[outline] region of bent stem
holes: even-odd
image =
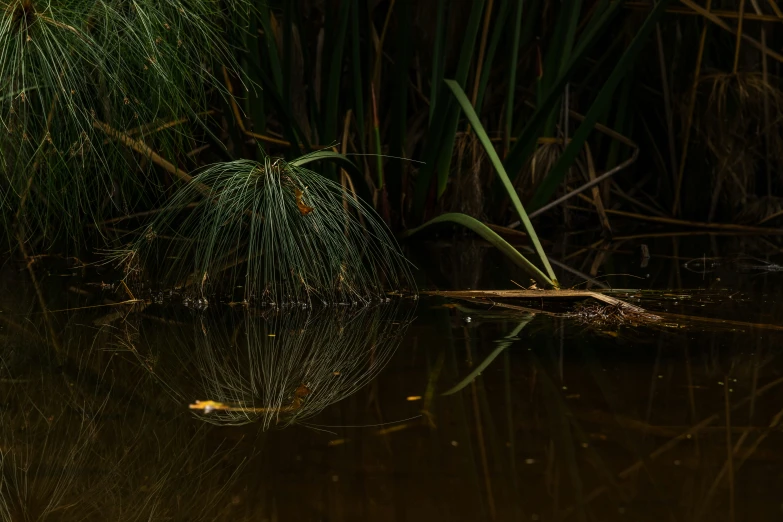
[[[489,242],[497,248],[513,262],[519,266],[538,282],[549,287],[558,288],[557,282],[551,279],[516,249],[485,224],[468,215],[457,213],[447,213],[433,219],[418,227],[404,232],[401,237],[408,237],[418,232],[424,228],[437,223],[452,222],[468,228]]]
[[[446,79],[445,82],[452,92],[459,103],[485,149],[513,204],[547,273],[548,277],[547,284],[555,288],[559,288],[559,284],[530,220],[504,168],[502,162],[496,152],[473,107],[458,83],[453,80]]]

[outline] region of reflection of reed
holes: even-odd
[[[43,520],[57,513],[70,508],[84,518],[94,514],[95,508],[83,500],[89,496],[90,484],[80,480],[80,476],[88,465],[90,439],[95,435],[95,426],[91,418],[85,416],[80,419],[54,412],[49,404],[33,404],[24,394],[12,393],[3,393],[3,402],[12,406],[0,413],[0,469],[2,473],[0,480],[0,520],[6,521],[27,520]]]
[[[65,346],[79,353],[79,365],[73,368],[66,364],[61,368],[62,374],[35,358],[39,353],[47,353],[45,345],[27,344],[27,360],[16,360],[0,345],[0,509],[0,522],[49,520],[98,521],[169,520],[206,521],[235,518],[227,494],[246,456],[241,454],[232,466],[219,465],[230,460],[232,445],[207,443],[207,428],[202,424],[194,425],[187,416],[164,417],[148,408],[155,402],[156,389],[139,384],[132,367],[114,358],[108,367],[99,350],[90,351],[90,344],[101,342],[86,336],[87,346]]]
[[[400,343],[409,321],[408,314],[395,305],[387,304],[358,310],[281,310],[258,316],[249,311],[226,319],[210,315],[188,324],[165,329],[162,340],[144,336],[145,343],[138,342],[136,335],[128,335],[124,343],[177,400],[199,412],[204,420],[218,424],[243,424],[260,420],[264,428],[275,426],[283,427],[315,415],[328,406],[356,392],[372,380],[383,368]]]

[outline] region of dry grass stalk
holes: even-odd
[[[601,328],[613,328],[621,326],[638,326],[658,322],[663,319],[657,315],[628,308],[622,304],[608,305],[588,302],[578,304],[571,316],[581,323],[592,327]]]

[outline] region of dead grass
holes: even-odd
[[[568,315],[577,321],[585,325],[596,328],[615,328],[621,326],[630,326],[634,327],[643,325],[647,325],[660,322],[662,319],[660,316],[626,306],[622,303],[612,304],[604,304],[586,301],[577,304],[572,313]]]

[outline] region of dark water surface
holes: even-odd
[[[128,297],[95,284],[96,277],[63,261],[37,270],[50,314],[44,315],[24,268],[8,264],[3,272],[0,323],[0,520],[422,521],[447,520],[615,521],[783,520],[783,358],[783,303],[776,269],[749,271],[736,260],[684,265],[691,257],[666,255],[641,268],[634,246],[622,271],[643,279],[615,279],[616,284],[641,288],[682,286],[701,290],[643,294],[641,304],[652,310],[736,321],[732,323],[679,320],[649,325],[597,325],[558,315],[572,309],[572,303],[514,303],[539,310],[538,314],[429,297],[335,310],[254,311],[212,303],[203,311],[176,301],[138,306],[99,306]],[[497,287],[509,279],[506,266],[481,246],[483,254],[460,248],[462,256],[475,259],[431,279],[440,288]],[[435,265],[439,255],[424,254]]]

